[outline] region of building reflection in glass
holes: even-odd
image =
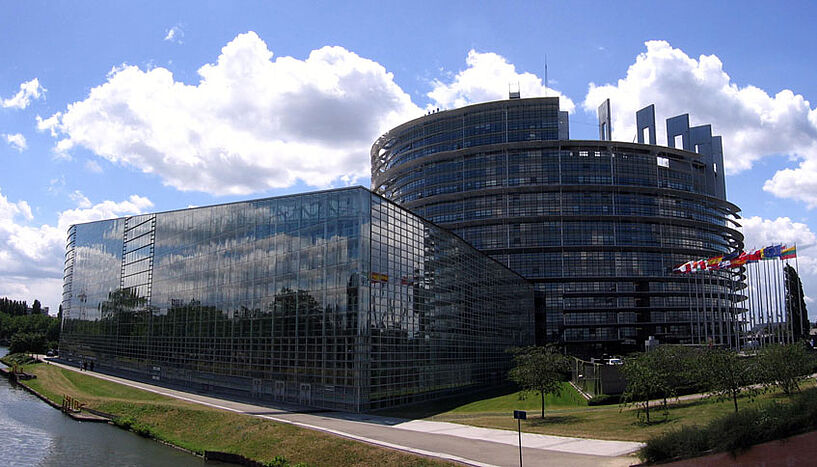
[[[313,406],[358,411],[402,404],[504,379],[508,363],[507,347],[533,343],[533,288],[528,282],[451,234],[363,188],[351,188],[139,216],[77,225],[70,229],[66,260],[62,354],[65,358],[95,360],[96,368],[154,382]]]

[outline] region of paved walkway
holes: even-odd
[[[409,420],[371,415],[328,411],[315,413],[294,411],[290,408],[264,406],[216,398],[152,385],[94,372],[86,371],[88,375],[187,401],[225,410],[241,413],[316,430],[376,445],[475,466],[515,466],[519,464],[518,435],[513,431],[474,427],[452,423],[421,420]],[[635,442],[600,440],[522,433],[523,465],[550,466],[627,466],[639,462],[631,454],[643,445]],[[80,371],[75,367],[53,362],[50,363],[70,370]]]

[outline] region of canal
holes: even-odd
[[[62,414],[23,389],[12,385],[7,379],[0,377],[0,465],[11,466],[156,466],[181,467],[206,465],[202,459],[104,423],[77,422]],[[0,356],[7,354],[7,348],[0,347]]]

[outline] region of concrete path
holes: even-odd
[[[475,466],[519,466],[518,434],[513,431],[474,427],[452,423],[421,420],[412,420],[330,411],[318,412],[283,406],[271,407],[223,399],[161,387],[94,372],[84,371],[88,375],[187,401],[225,410],[241,413],[316,430],[376,445]],[[639,462],[632,454],[643,444],[634,442],[600,440],[522,433],[523,465],[540,466],[628,466]],[[79,373],[78,368],[50,361],[50,363]]]

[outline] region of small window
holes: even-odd
[[[656,159],[657,165],[661,167],[669,168],[669,159],[667,158],[658,156]]]
[[[589,153],[589,152],[585,150],[586,151],[579,151],[579,156],[582,157],[588,157]]]
[[[683,135],[678,135],[674,136],[674,148],[683,149]]]

